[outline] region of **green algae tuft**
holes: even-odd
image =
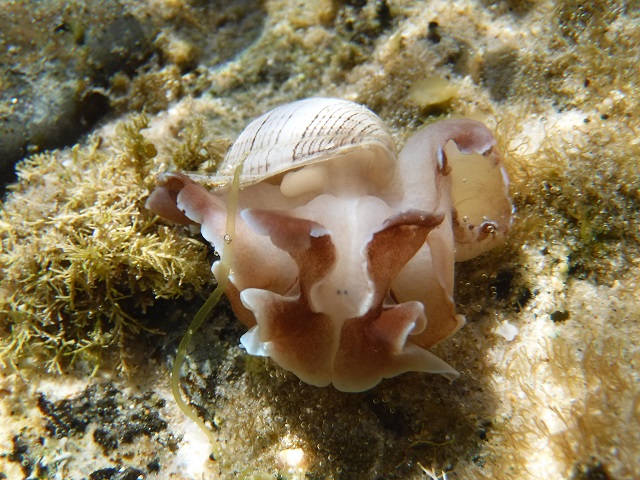
[[[180,233],[179,229],[159,224],[154,216],[144,208],[144,200],[155,181],[154,160],[157,150],[140,132],[148,125],[145,117],[134,117],[117,127],[118,136],[112,145],[104,146],[100,137],[95,137],[88,146],[36,155],[18,164],[18,183],[9,187],[11,194],[0,210],[0,327],[3,333],[0,343],[0,360],[5,363],[19,363],[24,356],[34,358],[36,364],[53,371],[61,371],[81,361],[92,369],[98,368],[103,353],[116,354],[121,369],[128,369],[125,345],[129,337],[149,327],[142,317],[157,298],[192,296],[211,281],[205,246]]]

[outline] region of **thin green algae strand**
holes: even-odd
[[[211,442],[213,457],[217,459],[221,457],[221,447],[211,430],[206,426],[204,422],[186,402],[182,397],[180,389],[180,371],[184,361],[188,347],[193,336],[203,324],[209,314],[219,301],[227,287],[234,256],[233,239],[235,232],[235,222],[237,213],[240,184],[240,174],[242,170],[242,162],[235,170],[233,180],[228,199],[227,206],[226,232],[223,245],[217,286],[210,296],[196,314],[180,342],[172,369],[171,376],[171,388],[175,401],[184,414],[197,424],[205,433]]]

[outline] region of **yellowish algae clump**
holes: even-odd
[[[443,77],[435,76],[429,76],[414,83],[409,91],[408,96],[411,102],[423,108],[434,107],[439,105],[446,106],[457,94],[457,88],[449,81]]]
[[[3,331],[1,343],[0,360],[17,363],[26,354],[47,365],[47,369],[58,371],[80,359],[88,361],[90,367],[97,367],[106,347],[118,347],[107,351],[121,353],[120,367],[127,368],[123,347],[128,337],[146,327],[140,319],[157,298],[172,298],[191,294],[211,281],[204,245],[181,234],[175,228],[156,224],[156,218],[144,208],[144,200],[155,181],[155,146],[145,140],[140,131],[147,123],[145,117],[138,117],[127,123],[119,124],[114,145],[102,146],[99,137],[94,138],[89,146],[77,146],[70,150],[35,155],[18,166],[18,181],[0,210],[0,237],[2,244],[0,259],[0,325]]]

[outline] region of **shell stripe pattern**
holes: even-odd
[[[354,103],[341,100],[316,98],[298,102],[277,108],[253,121],[240,136],[231,149],[221,170],[230,171],[244,158],[243,174],[251,176],[268,174],[272,175],[290,168],[292,163],[303,161],[313,163],[310,159],[328,151],[335,150],[337,155],[348,151],[349,147],[362,148],[363,142],[369,141],[371,146],[377,145],[392,153],[395,148],[387,129],[373,112]],[[324,103],[319,109],[318,101]]]

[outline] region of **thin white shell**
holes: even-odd
[[[219,179],[232,176],[236,167],[243,161],[242,184],[252,184],[295,168],[331,159],[361,149],[379,150],[382,157],[378,168],[389,168],[396,160],[396,150],[395,143],[388,130],[380,118],[371,111],[356,103],[344,100],[329,98],[311,98],[286,104],[268,112],[251,122],[241,134],[232,146],[219,170]]]

